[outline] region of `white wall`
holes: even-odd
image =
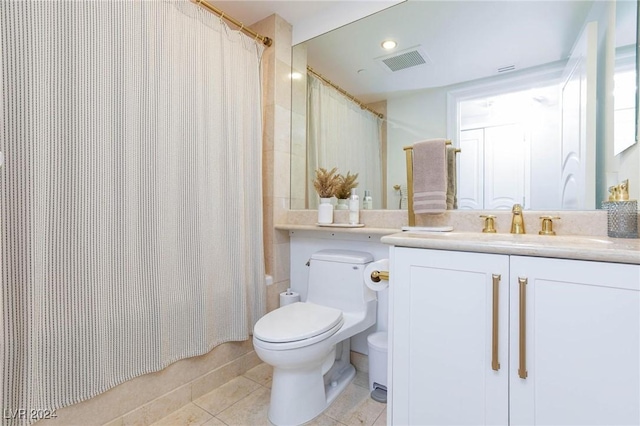
[[[618,182],[627,179],[631,181],[630,196],[631,200],[640,198],[640,169],[638,165],[640,156],[640,147],[636,144],[616,156],[612,155],[614,151],[613,116],[613,76],[615,65],[615,31],[617,2],[595,3],[587,21],[594,20],[598,22],[598,99],[597,122],[596,207],[601,209],[601,204],[608,196],[608,186],[614,182],[608,182],[608,176],[618,175]],[[619,7],[625,7],[626,2],[622,2]]]
[[[446,104],[448,87],[423,90],[405,96],[390,98],[387,102],[387,197],[388,203],[398,199],[392,185],[398,184],[406,185],[406,167],[404,146],[410,146],[419,141],[427,139],[447,137],[447,113]]]
[[[389,257],[389,246],[379,242],[380,237],[363,234],[351,234],[309,231],[290,231],[291,255],[291,288],[295,291],[300,293],[302,300],[306,300],[308,277],[308,269],[306,265],[312,254],[320,250],[331,249],[356,250],[371,253],[375,260],[385,259]],[[367,336],[373,332],[388,329],[388,289],[377,293],[378,301],[377,324],[369,329],[351,338],[351,350],[364,354],[368,354]]]
[[[598,176],[602,181],[603,193],[610,184],[607,180],[608,174],[617,174],[619,182],[629,178],[630,184],[630,199],[640,199],[640,169],[639,165],[640,159],[640,145],[637,143],[614,157],[613,152],[613,143],[614,135],[609,135],[605,147],[606,161],[603,172],[604,176]],[[610,42],[611,50],[616,46],[622,46],[629,42],[629,38],[633,39],[633,34],[629,34],[633,29],[633,21],[632,16],[636,13],[635,6],[635,2],[627,1],[619,1],[610,6],[611,19],[615,16],[616,29],[615,34],[615,38]],[[611,62],[615,64],[615,57],[607,59]],[[624,33],[619,32],[620,26],[624,26]]]
[[[526,204],[526,209],[541,210],[556,210],[560,204],[560,195],[561,145],[559,141],[560,133],[559,107],[557,103],[546,107],[542,105],[536,108],[536,114],[531,114],[535,121],[530,124],[531,137],[530,146],[530,199]]]

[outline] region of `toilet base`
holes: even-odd
[[[278,426],[293,425],[299,425],[309,421],[321,414],[330,405],[355,377],[356,371],[354,366],[349,363],[350,351],[350,343],[348,339],[337,344],[337,358],[326,374],[322,375],[322,364],[310,370],[282,369],[275,367],[273,373],[270,408],[268,416],[271,423]]]
[[[335,381],[335,385],[329,384],[325,385],[326,404],[325,408],[332,404],[340,394],[355,377],[356,373],[356,369],[353,365],[349,364],[343,375],[339,379]]]

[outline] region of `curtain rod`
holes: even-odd
[[[248,34],[262,41],[265,46],[270,47],[272,44],[272,39],[266,36],[263,36],[254,31],[250,29],[245,27],[243,23],[232,17],[227,15],[221,10],[212,5],[205,0],[189,0],[192,2],[219,16],[222,19],[224,19],[230,22],[239,28],[240,31]]]
[[[365,105],[359,100],[352,95],[347,92],[343,89],[326,78],[314,70],[309,66],[307,66],[307,72],[315,76],[328,85],[335,89],[343,95],[358,105],[363,109],[368,111],[377,116],[378,118],[383,119],[384,115],[370,108]]]

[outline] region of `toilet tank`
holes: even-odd
[[[370,253],[357,251],[334,249],[336,250],[322,250],[315,253],[311,256],[310,265],[307,302],[336,308],[348,312],[364,311],[366,302],[376,299],[374,292],[365,285],[364,278],[364,270],[367,264],[373,261],[373,257]]]

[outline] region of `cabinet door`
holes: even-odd
[[[392,370],[391,400],[392,404],[391,423],[399,425],[457,425],[508,424],[508,256],[433,250],[400,248],[395,247],[392,256],[392,272],[390,285],[392,310],[391,366]],[[496,370],[492,369],[493,339],[495,335],[496,343]],[[494,274],[496,293],[494,306]]]
[[[640,425],[640,266],[554,259],[532,258],[512,256],[510,267],[511,274],[510,353],[510,419],[512,425]]]

